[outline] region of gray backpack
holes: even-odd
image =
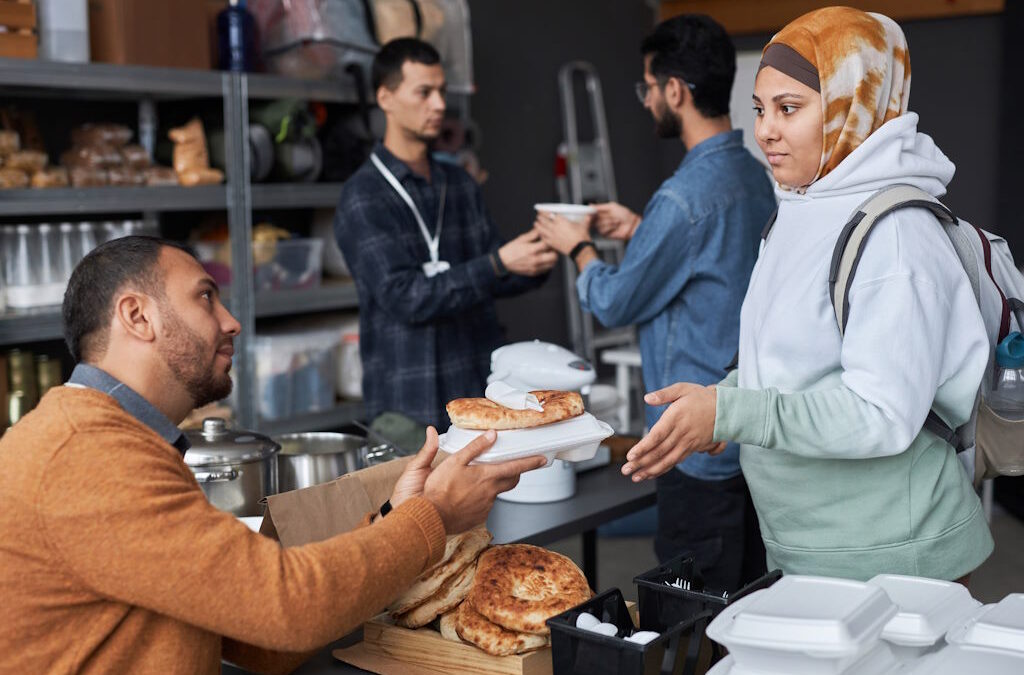
[[[840,333],[844,334],[850,310],[849,292],[865,245],[876,222],[897,209],[914,207],[927,209],[935,215],[953,246],[967,274],[984,319],[989,339],[989,366],[981,382],[971,419],[955,430],[932,408],[923,428],[953,446],[958,453],[974,450],[974,484],[996,475],[1024,475],[1024,421],[1006,420],[993,413],[986,402],[995,374],[995,347],[1013,330],[1021,330],[1024,320],[1024,275],[1017,269],[1005,240],[957,218],[937,199],[920,189],[909,185],[896,185],[879,191],[859,205],[841,232],[833,252],[829,275],[830,294]],[[775,219],[773,215],[762,233],[765,246]]]

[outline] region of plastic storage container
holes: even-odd
[[[899,659],[887,643],[879,643],[860,659],[842,671],[842,675],[903,675],[905,671]],[[789,671],[764,670],[755,666],[740,666],[736,664],[734,658],[730,655],[718,663],[715,667],[708,671],[707,675],[783,675],[789,675]]]
[[[882,574],[870,579],[867,584],[882,588],[898,608],[898,612],[883,629],[882,638],[891,644],[896,655],[903,660],[911,660],[946,646],[943,638],[952,625],[973,613],[982,604],[972,597],[966,587],[958,583],[918,577]]]
[[[494,446],[474,461],[481,463],[497,463],[528,456],[543,455],[547,457],[549,466],[555,458],[570,462],[584,461],[593,457],[602,441],[614,433],[610,426],[586,412],[577,417],[567,420],[533,428],[499,431]],[[445,434],[440,437],[440,448],[446,452],[453,453],[459,451],[485,431],[464,429],[452,425]]]
[[[279,331],[257,334],[253,339],[253,355],[256,368],[257,408],[262,419],[271,420],[325,410],[334,406],[336,388],[338,331],[329,329]]]
[[[252,242],[254,291],[290,290],[319,287],[322,279],[322,255],[323,241],[315,238],[298,238],[273,242]],[[227,242],[220,243],[199,242],[193,245],[206,271],[223,287],[230,286],[232,275],[230,247]]]
[[[984,605],[969,616],[956,624],[946,633],[947,643],[998,649],[1024,653],[1024,592],[1007,595],[1000,603]]]
[[[635,643],[623,639],[637,630],[619,589],[610,589],[582,604],[548,620],[547,624],[551,631],[552,665],[554,675],[650,675],[691,674],[704,656],[697,651],[702,642],[704,628],[710,617],[710,612],[700,613],[673,625],[650,628],[661,635],[646,644]],[[609,636],[575,626],[577,619],[584,612],[592,614],[602,622],[613,624],[618,628],[617,636]]]
[[[877,647],[882,630],[899,610],[882,589],[859,582],[833,578],[795,575],[783,577],[768,589],[757,591],[726,607],[707,629],[708,636],[728,649],[739,667],[767,673],[784,673],[788,675],[840,675]]]

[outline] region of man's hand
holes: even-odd
[[[505,267],[512,273],[530,277],[537,276],[546,272],[554,266],[558,259],[558,255],[546,244],[542,241],[536,230],[531,230],[512,240],[500,248],[497,253]]]
[[[645,402],[653,406],[670,404],[648,434],[627,453],[627,462],[622,468],[623,475],[632,475],[634,482],[656,477],[666,472],[694,452],[706,452],[715,456],[725,449],[726,443],[714,443],[713,438],[716,412],[717,394],[714,386],[707,387],[688,383],[677,383],[666,388],[645,395]]]
[[[414,458],[410,461],[396,483],[390,501],[392,507],[396,507],[408,499],[422,495],[425,482],[431,471],[431,465],[438,451],[438,436],[434,427],[428,425],[424,445]]]
[[[551,248],[567,256],[579,242],[590,239],[590,229],[589,218],[582,221],[572,221],[562,216],[548,212],[540,211],[534,223],[534,229],[539,233],[542,240]]]
[[[460,451],[448,457],[433,470],[425,480],[423,496],[432,502],[439,512],[448,534],[454,534],[465,531],[485,522],[496,496],[516,486],[521,473],[543,467],[546,462],[544,457],[529,457],[502,463],[470,465],[472,461],[491,447],[496,439],[496,431],[490,430],[475,439]],[[428,448],[432,438],[436,449],[436,433],[432,437],[428,431],[427,444],[421,454]]]
[[[637,227],[641,221],[641,217],[627,208],[615,202],[593,204],[596,211],[592,224],[599,234],[610,239],[629,240],[633,235]]]

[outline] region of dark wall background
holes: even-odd
[[[673,171],[683,155],[681,143],[655,139],[649,114],[637,103],[631,85],[642,77],[639,43],[655,23],[655,12],[643,0],[518,0],[514,2],[470,0],[477,94],[472,101],[472,115],[483,131],[481,158],[491,177],[483,189],[489,208],[507,238],[531,226],[533,202],[554,200],[553,157],[562,134],[556,72],[567,61],[580,58],[595,64],[601,76],[620,201],[638,212],[661,181]],[[931,135],[958,168],[945,201],[959,216],[1008,237],[1018,260],[1024,259],[1024,230],[1017,197],[1024,174],[1020,159],[1024,150],[1024,127],[1018,121],[1024,47],[1021,43],[1024,9],[1011,0],[1004,15],[907,22],[902,24],[910,46],[913,78],[910,108],[921,115],[920,130]],[[567,344],[562,271],[558,266],[542,289],[518,298],[500,301],[498,311],[511,340],[539,338]],[[737,37],[738,50],[761,49],[770,35]]]

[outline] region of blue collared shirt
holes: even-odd
[[[776,206],[772,185],[763,166],[743,147],[741,129],[710,137],[690,150],[673,176],[666,180],[651,199],[618,267],[598,261],[588,265],[576,282],[582,306],[607,326],[636,324],[645,387],[649,392],[681,381],[708,385],[720,381],[737,350],[740,309],[756,257],[762,229]],[[694,453],[678,466],[693,477],[709,480],[727,479],[740,473],[737,444],[730,444],[720,456]],[[645,421],[652,428],[666,408],[646,406]]]
[[[87,387],[109,395],[116,400],[123,410],[153,430],[183,455],[191,447],[187,437],[175,424],[143,397],[128,386],[97,367],[80,362],[74,369],[67,383],[69,385]]]
[[[442,186],[446,186],[438,257],[451,265],[450,270],[428,278],[421,267],[430,260],[429,248],[409,207],[368,159],[344,185],[335,217],[335,236],[357,286],[359,298],[360,350],[363,366],[363,393],[367,417],[371,419],[384,411],[397,411],[443,432],[449,421],[444,406],[454,398],[482,396],[490,368],[490,353],[504,341],[492,299],[521,293],[542,283],[545,277],[529,278],[512,274],[499,279],[489,256],[504,243],[487,211],[478,185],[462,168],[430,157],[430,181],[416,173],[379,143],[373,151],[408,192],[431,235],[435,234]]]

